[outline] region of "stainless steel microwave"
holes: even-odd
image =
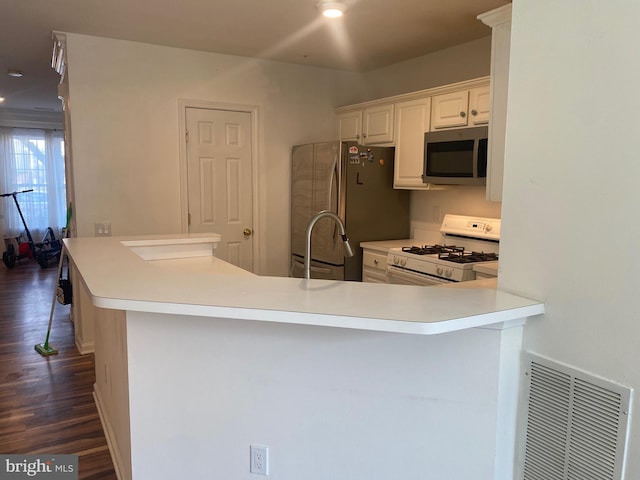
[[[423,182],[433,184],[466,185],[486,185],[488,134],[488,126],[457,129],[445,130],[425,133],[424,163]]]

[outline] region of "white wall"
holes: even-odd
[[[368,72],[364,75],[366,83],[359,92],[362,97],[360,101],[372,100],[385,97],[439,86],[489,75],[490,71],[491,41],[490,30],[487,26],[487,36],[477,40],[452,47],[427,55]]]
[[[639,206],[640,98],[640,57],[637,52],[640,3],[621,0],[605,2],[577,0],[515,0],[513,7],[510,83],[502,225],[500,289],[545,301],[547,314],[528,323],[525,332],[525,348],[633,388],[640,388],[640,309],[638,305],[638,276],[640,261],[634,250],[640,242]],[[640,419],[636,394],[633,409],[626,479],[640,479]]]
[[[263,273],[286,275],[288,270],[289,244],[289,189],[290,150],[292,145],[335,138],[337,134],[333,107],[347,102],[359,75],[329,70],[130,42],[72,34],[67,34],[70,104],[72,127],[77,232],[79,236],[94,236],[94,222],[111,221],[113,234],[150,234],[178,232],[181,226],[179,161],[178,100],[185,99],[258,106],[259,137],[260,225],[263,243],[261,269]]]
[[[498,330],[482,328],[431,336],[411,335],[253,321],[127,312],[127,334],[129,366],[132,464],[133,478],[175,479],[184,478],[247,479],[257,477],[249,473],[249,444],[261,444],[270,447],[270,476],[277,479],[335,480],[356,479],[511,479],[500,472],[512,459],[509,431],[511,409],[501,402],[513,403],[509,388],[520,345],[521,327]],[[500,369],[500,361],[506,359],[505,371]]]

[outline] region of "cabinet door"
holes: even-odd
[[[386,273],[382,273],[375,271],[369,270],[365,268],[363,271],[363,283],[389,283],[389,281]]]
[[[357,111],[355,112],[350,112],[339,115],[338,119],[339,123],[339,136],[341,141],[360,141],[361,131],[362,111]]]
[[[427,185],[422,180],[424,157],[424,133],[429,131],[430,107],[430,98],[415,100],[395,104],[395,132],[396,136],[394,172],[394,188],[411,189],[426,189]]]
[[[387,271],[386,270],[386,254],[371,251],[367,249],[363,249],[363,282],[378,283],[388,283]]]
[[[363,119],[363,144],[368,145],[391,143],[393,142],[394,126],[394,104],[370,108],[364,110]]]
[[[469,94],[468,90],[463,91],[434,96],[432,100],[432,107],[431,126],[432,130],[443,128],[458,127],[467,126],[468,122],[467,114],[468,110]]]
[[[484,125],[489,123],[490,107],[490,90],[489,85],[477,88],[470,90],[469,97],[469,121],[471,125]]]

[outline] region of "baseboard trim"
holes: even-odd
[[[78,338],[76,337],[75,341],[76,347],[80,354],[83,355],[89,354],[91,353],[95,353],[95,346],[94,342],[83,342]]]
[[[98,391],[94,386],[93,396],[96,405],[103,429],[114,467],[115,472],[118,480],[132,480],[124,473],[128,470],[124,468],[123,461],[119,453],[120,452],[111,423]]]

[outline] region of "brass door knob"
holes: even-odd
[[[251,236],[252,234],[252,230],[249,228],[245,228],[243,231],[243,235],[246,237]]]

